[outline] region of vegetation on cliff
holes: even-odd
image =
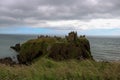
[[[36,39],[30,40],[21,45],[18,57],[19,62],[23,64],[29,63],[34,60],[34,59],[38,57],[45,56],[49,58],[53,58],[51,59],[59,61],[63,60],[74,59],[80,60],[85,59],[93,59],[90,51],[90,46],[89,42],[85,37],[85,36],[78,37],[77,35],[78,34],[74,32],[70,32],[65,38],[61,38],[54,36],[56,37],[43,36],[39,37]]]

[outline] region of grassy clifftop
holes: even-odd
[[[48,53],[47,48],[49,45],[54,43],[55,41],[55,39],[53,38],[43,38],[41,39],[36,39],[30,40],[28,41],[23,44],[22,43],[21,49],[19,53],[19,61],[22,62],[26,62],[30,61],[30,62],[35,58],[39,56],[44,56]]]
[[[19,62],[24,64],[25,62],[25,64],[31,62],[36,58],[38,57],[45,56],[49,58],[53,58],[51,59],[59,61],[63,60],[74,59],[80,60],[83,59],[93,59],[90,51],[90,46],[89,42],[85,37],[85,36],[78,37],[77,34],[78,33],[72,32],[68,34],[69,35],[64,38],[56,37],[43,36],[36,39],[30,40],[24,43],[20,48],[19,54],[18,57]]]

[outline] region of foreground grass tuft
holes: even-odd
[[[33,63],[33,64],[29,66],[21,65],[9,66],[1,64],[0,65],[0,80],[120,80],[120,63],[118,62],[110,62],[112,63],[106,62],[97,62],[89,60],[78,61],[76,60],[70,60],[57,62],[50,59],[45,58],[41,58],[34,62]]]

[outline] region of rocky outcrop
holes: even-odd
[[[78,37],[76,32],[72,32],[68,34],[69,35],[64,38],[54,37],[45,37],[43,36],[36,39],[30,40],[26,42],[20,46],[19,44],[15,45],[15,47],[13,49],[19,52],[18,59],[19,63],[23,64],[30,63],[36,58],[39,57],[45,56],[49,58],[53,58],[51,59],[59,61],[61,60],[74,59],[82,60],[80,59],[93,59],[91,54],[89,41],[84,37],[86,36],[82,36]]]
[[[93,59],[90,51],[90,46],[89,42],[85,37],[85,36],[79,38],[77,37],[77,33],[73,32],[71,32],[71,34],[70,32],[68,36],[66,36],[66,38],[67,42],[57,43],[56,43],[53,45],[52,46],[50,50],[49,56],[47,56],[55,60],[59,60],[74,59],[79,59],[77,60],[86,59]]]
[[[14,46],[9,47],[11,48],[17,52],[21,51],[20,50],[20,44],[17,44]]]
[[[18,56],[19,63],[23,63],[24,64],[29,63],[34,59],[40,56],[44,56],[49,52],[49,48],[56,40],[53,38],[39,38],[41,39],[36,39],[30,40],[25,43],[21,45],[21,49]]]
[[[13,61],[12,58],[8,57],[0,59],[0,63],[8,65],[13,65],[17,63]]]

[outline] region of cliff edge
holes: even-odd
[[[78,37],[76,32],[70,32],[67,37],[66,35],[65,38],[58,37],[54,36],[55,37],[44,36],[40,36],[36,39],[33,39],[26,42],[21,45],[19,49],[17,49],[18,53],[19,51],[18,59],[19,63],[26,64],[26,63],[30,63],[35,59],[38,57],[46,56],[47,57],[57,61],[72,59],[82,60],[85,59],[92,59],[93,61],[93,58],[91,54],[89,41],[87,40],[85,36],[82,36]],[[16,49],[16,47],[14,48]]]

